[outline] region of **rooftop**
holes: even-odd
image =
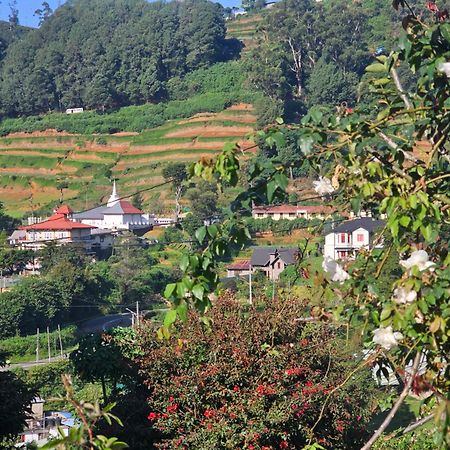
[[[251,266],[264,266],[268,264],[270,260],[270,255],[278,254],[278,257],[286,264],[293,264],[297,261],[298,249],[296,248],[287,248],[265,247],[256,247],[253,252],[251,259]]]
[[[370,217],[363,217],[357,219],[346,221],[342,223],[332,230],[332,233],[348,232],[352,232],[360,228],[364,228],[366,230],[370,232],[377,230],[385,225],[385,221],[381,220],[377,220]]]

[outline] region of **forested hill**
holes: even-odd
[[[8,22],[4,21],[0,21],[0,62],[4,57],[6,53],[7,48],[14,42],[24,35],[28,31],[32,30],[31,28],[18,25],[13,25]]]
[[[0,92],[2,110],[7,116],[27,115],[80,106],[101,109],[166,99],[166,82],[172,78],[183,75],[193,70],[233,57],[239,48],[235,40],[226,40],[223,8],[219,4],[204,0],[193,0],[149,3],[144,0],[69,0],[45,21],[40,28],[32,31],[10,47],[2,63]]]

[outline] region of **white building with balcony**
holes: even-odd
[[[346,221],[335,228],[325,236],[324,257],[329,257],[335,260],[344,259],[353,259],[361,249],[383,248],[383,241],[381,237],[378,233],[385,224],[384,220],[376,220],[370,217],[363,217],[357,219]]]

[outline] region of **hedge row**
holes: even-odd
[[[4,119],[0,124],[0,136],[4,136],[10,133],[44,131],[50,129],[78,134],[109,134],[123,131],[136,132],[141,132],[146,129],[154,128],[164,124],[167,120],[185,118],[190,117],[195,114],[205,112],[219,112],[235,103],[244,102],[252,103],[255,99],[254,95],[244,91],[221,93],[204,93],[185,100],[175,100],[164,103],[125,107],[113,112],[105,114],[89,111],[79,114],[50,113],[46,115],[12,119]]]

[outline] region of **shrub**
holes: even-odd
[[[230,296],[226,295],[219,299],[203,321],[193,312],[186,323],[178,325],[168,340],[158,341],[153,330],[144,328],[141,333],[141,349],[144,355],[140,360],[141,372],[149,389],[149,420],[162,434],[157,448],[193,448],[197,449],[224,448],[258,449],[303,448],[310,436],[326,448],[339,449],[359,448],[369,416],[369,399],[375,399],[373,382],[368,371],[359,371],[349,378],[349,374],[358,364],[354,357],[355,346],[346,345],[339,332],[326,324],[305,324],[297,319],[306,313],[304,303],[296,298],[288,302],[278,299],[251,308],[243,307]],[[330,400],[320,416],[321,408],[329,395]],[[309,431],[320,417],[313,433]],[[205,319],[210,323],[210,328],[204,326]]]
[[[35,353],[37,344],[37,335],[27,335],[29,336],[13,337],[6,339],[0,341],[0,353],[6,354],[9,358],[20,357],[27,355],[32,355]],[[75,326],[71,326],[61,329],[61,337],[63,348],[71,347],[76,344],[77,340],[76,333],[77,330]],[[40,343],[41,357],[47,357],[47,337],[45,330],[41,330],[40,339],[39,338]],[[53,343],[59,339],[57,330],[50,333],[50,340],[53,348]],[[59,346],[59,341],[57,345]]]

